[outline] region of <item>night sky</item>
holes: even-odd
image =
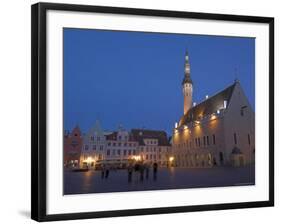
[[[77,123],[83,132],[87,132],[98,119],[105,130],[116,130],[120,124],[128,130],[132,128],[143,128],[165,130],[170,134],[175,122],[183,115],[183,100],[181,82],[184,76],[184,61],[185,51],[188,50],[191,70],[191,77],[193,81],[193,101],[200,103],[207,95],[211,96],[230,85],[238,78],[253,108],[255,107],[255,38],[246,38],[173,34],[148,33],[138,32],[125,32],[78,29],[68,29],[64,30],[64,129],[71,130]]]

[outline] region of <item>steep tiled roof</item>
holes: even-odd
[[[210,115],[218,110],[222,109],[224,105],[224,101],[227,101],[227,106],[229,102],[233,92],[233,90],[236,84],[236,82],[220,92],[209,98],[197,105],[191,108],[186,114],[182,116],[179,122],[179,126],[181,126],[193,121],[199,120],[205,116]]]
[[[145,145],[144,143],[144,139],[157,139],[158,141],[158,145],[163,146],[168,146],[170,145],[168,139],[167,135],[165,131],[152,130],[142,129],[132,129],[131,132],[134,138],[134,139],[138,141],[139,145]]]

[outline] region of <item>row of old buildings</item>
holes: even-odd
[[[140,129],[133,129],[128,131],[121,127],[116,131],[109,132],[102,129],[98,120],[95,124],[86,134],[82,134],[80,129],[77,125],[71,132],[65,132],[64,137],[64,165],[67,167],[82,167],[97,168],[102,164],[107,164],[113,167],[126,167],[130,161],[143,161],[147,163],[156,163],[160,166],[167,166],[171,155],[171,146],[167,135],[164,131]]]
[[[205,100],[197,104],[193,100],[193,83],[190,73],[190,62],[187,52],[185,56],[184,72],[184,76],[181,86],[183,93],[183,104],[184,112],[175,125],[171,140],[169,140],[167,135],[164,131],[160,131],[139,129],[134,129],[127,131],[120,127],[118,131],[110,132],[103,131],[98,121],[95,125],[87,134],[83,135],[77,126],[71,133],[66,133],[64,138],[65,150],[65,165],[78,166],[89,166],[93,167],[99,164],[100,161],[113,164],[126,165],[129,160],[139,160],[151,163],[156,162],[160,165],[171,165],[179,167],[210,167],[226,165],[235,166],[243,166],[255,162],[255,114],[238,80],[212,96],[206,96]]]

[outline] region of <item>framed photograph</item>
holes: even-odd
[[[32,220],[44,221],[154,214],[270,206],[274,204],[274,18],[143,9],[44,3],[32,5],[32,213]]]

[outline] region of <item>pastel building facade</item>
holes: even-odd
[[[156,163],[160,166],[167,166],[168,164],[169,158],[171,155],[171,145],[170,145],[168,137],[165,131],[154,130],[138,129],[132,129],[131,132],[134,138],[138,143],[138,152],[141,159],[146,162],[151,164]]]
[[[174,159],[174,165],[181,167],[209,167],[225,165],[238,166],[243,166],[254,162],[255,158],[255,115],[238,79],[231,85],[210,97],[206,96],[205,100],[197,105],[195,104],[191,105],[193,92],[190,74],[190,69],[185,70],[185,76],[182,83],[184,98],[184,113],[174,127],[172,139],[172,148]],[[186,66],[190,67],[189,60],[186,60]]]
[[[125,168],[131,161],[138,162],[144,162],[150,164],[156,163],[160,166],[166,166],[168,162],[168,158],[171,152],[171,147],[166,132],[156,130],[134,129],[128,131],[121,127],[117,131],[109,132],[103,131],[99,122],[96,123],[83,137],[83,144],[80,159],[80,167],[86,167],[94,169],[102,164],[106,164],[114,167]]]
[[[106,135],[106,147],[105,162],[112,163],[114,163],[125,166],[131,158],[132,159],[137,159],[139,154],[138,147],[138,143],[133,137],[130,132],[120,127],[118,130]]]
[[[80,166],[83,167],[94,168],[97,161],[105,159],[106,143],[106,138],[103,130],[101,126],[99,121],[96,121],[95,125],[83,136],[83,145],[80,160]]]
[[[79,127],[77,125],[71,132],[65,131],[64,136],[64,166],[70,168],[80,167],[79,166],[79,164],[82,147],[83,145],[83,141],[81,131]]]

